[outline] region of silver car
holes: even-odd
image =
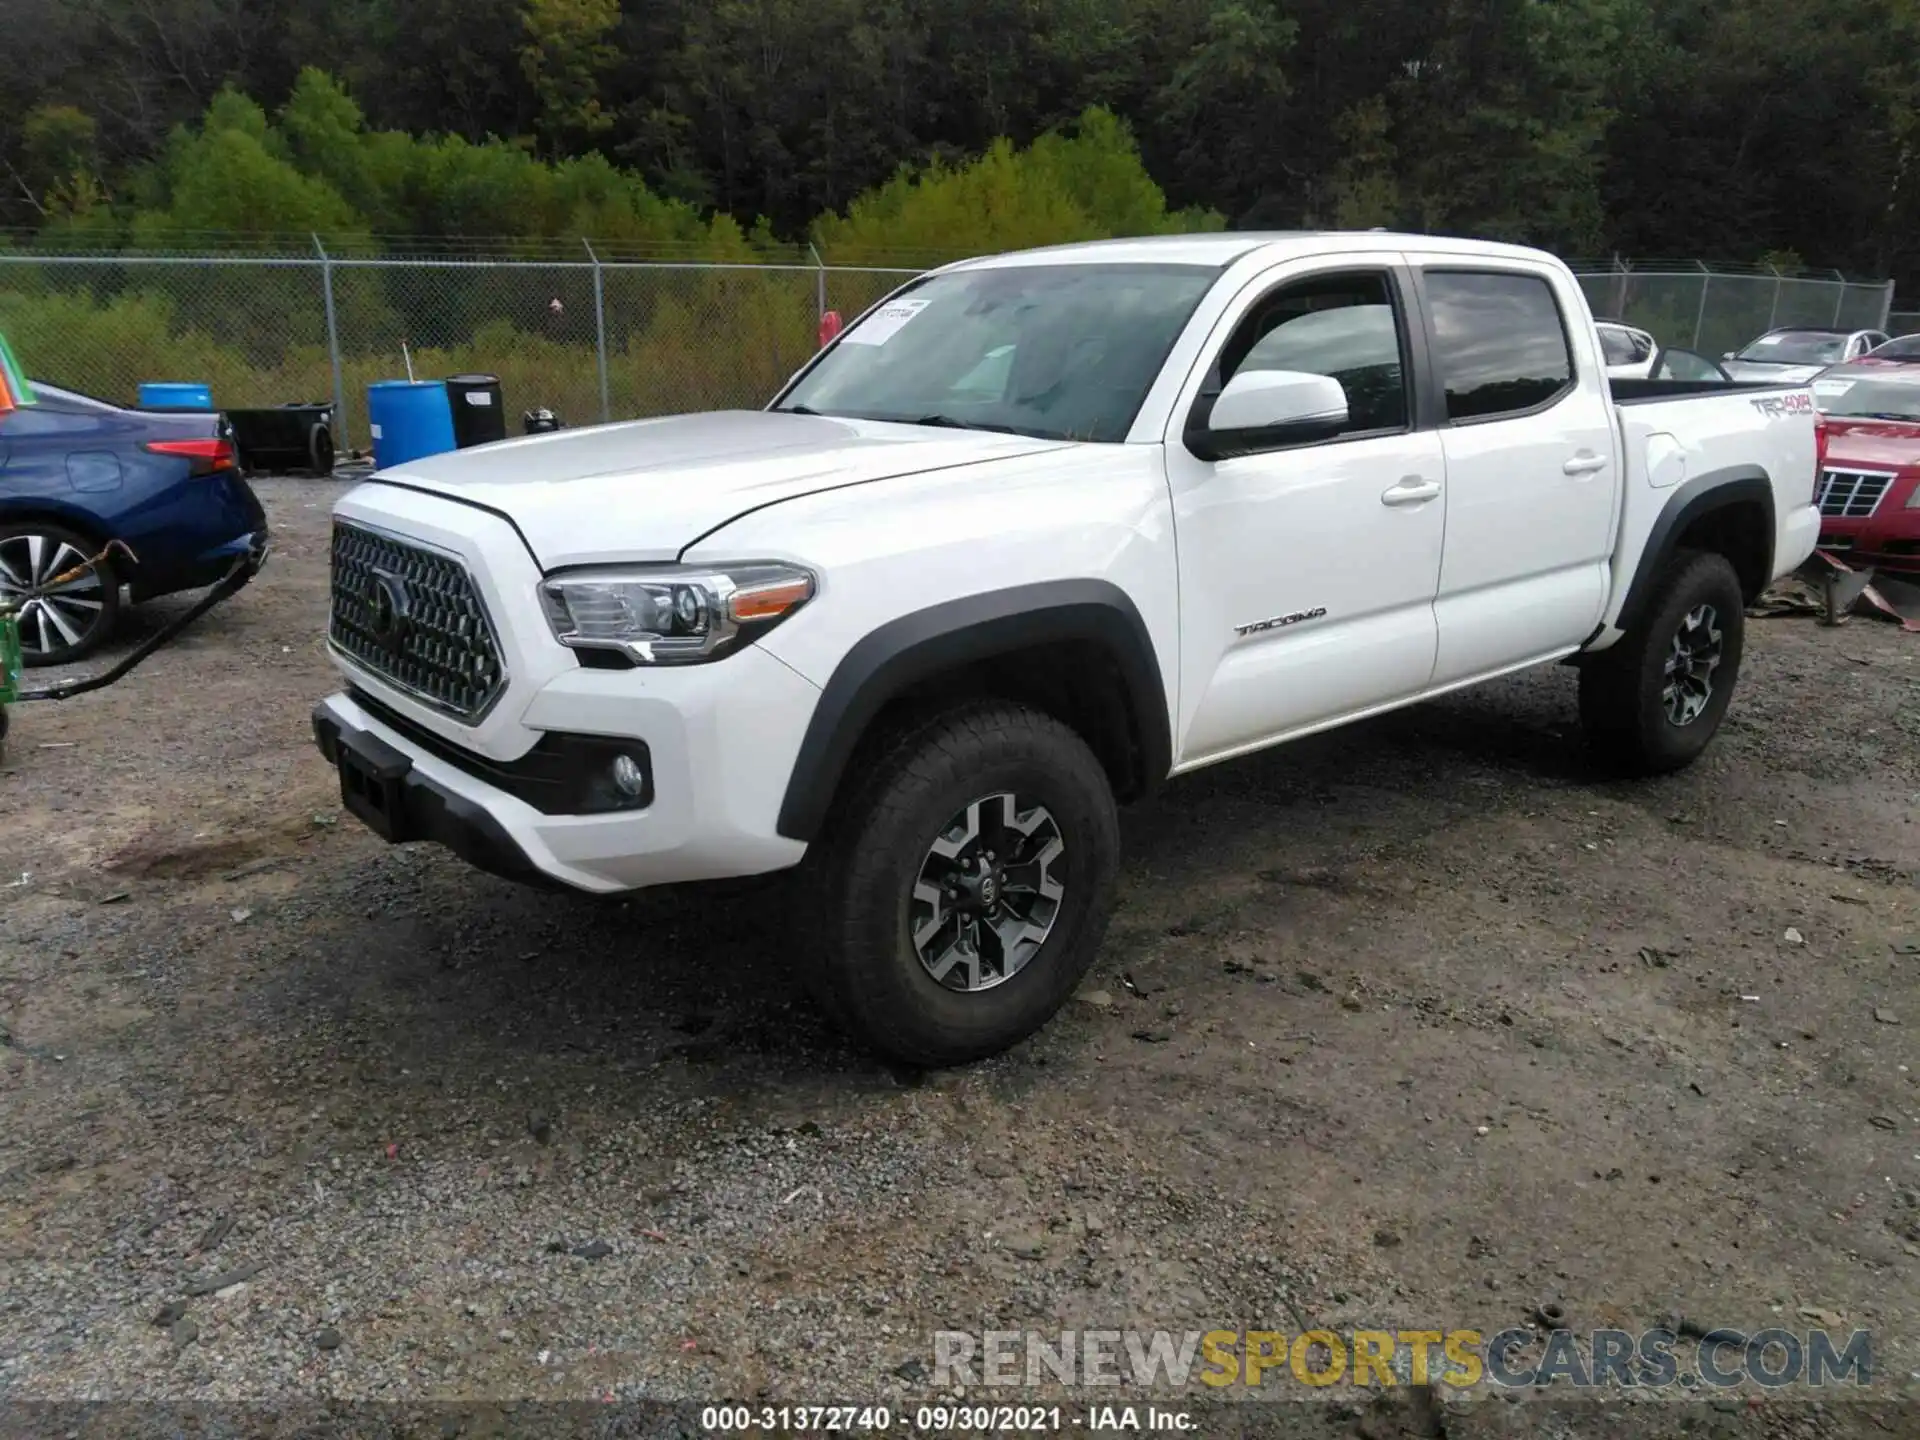
[[[1735,381],[1770,381],[1785,384],[1802,384],[1827,367],[1854,361],[1890,339],[1883,331],[1801,326],[1770,330],[1737,352],[1729,352],[1723,357],[1727,371]]]

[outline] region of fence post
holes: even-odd
[[[1771,332],[1777,325],[1777,320],[1782,288],[1782,277],[1777,267],[1769,264],[1769,268],[1773,270],[1775,277],[1775,290],[1766,331]]]
[[[1883,285],[1882,300],[1877,327],[1884,333],[1890,329],[1892,307],[1894,300],[1895,281],[1889,280]]]
[[[335,426],[342,442],[342,448],[351,449],[350,430],[342,373],[342,360],[338,336],[335,300],[332,281],[332,263],[318,234],[313,232],[312,239],[319,258],[323,290],[324,309],[331,371]]]
[[[590,242],[584,235],[582,241],[592,265],[595,311],[597,363],[600,400],[601,423],[610,422],[609,375],[604,306],[603,269]]]
[[[1616,272],[1612,308],[1612,317],[1623,322],[1626,320],[1626,310],[1628,279],[1627,266],[1616,253],[1613,257],[1613,267]]]
[[[1832,326],[1838,329],[1845,302],[1847,286],[1844,281],[1836,286],[1836,300],[1832,322]]]
[[[827,311],[826,272],[823,260],[813,242],[808,241],[808,249],[816,269],[816,322],[823,320]]]
[[[1700,345],[1712,273],[1703,267],[1700,294],[1696,317],[1696,325],[1691,348],[1698,352]]]

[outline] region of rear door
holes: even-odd
[[[1441,437],[1447,480],[1445,547],[1435,605],[1438,645],[1432,684],[1442,686],[1515,667],[1575,648],[1591,634],[1602,614],[1621,477],[1613,407],[1587,310],[1569,276],[1546,263],[1435,254],[1411,256],[1443,408]]]

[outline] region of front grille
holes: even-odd
[[[478,591],[459,559],[351,523],[336,521],[333,529],[330,640],[337,649],[370,672],[460,721],[476,723],[503,691],[505,682],[498,644]]]
[[[1857,519],[1871,516],[1894,477],[1891,473],[1829,468],[1821,472],[1817,501],[1822,515],[1829,518]]]

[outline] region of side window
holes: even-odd
[[[1561,312],[1548,281],[1538,276],[1506,273],[1427,270],[1424,278],[1433,329],[1434,357],[1444,385],[1448,420],[1455,422],[1482,420],[1523,413],[1546,406],[1573,387],[1573,364]]]
[[[1634,363],[1646,357],[1641,354],[1633,336],[1628,332],[1610,327],[1604,327],[1599,330],[1604,362],[1609,365],[1621,365]]]
[[[1223,385],[1239,372],[1293,371],[1327,375],[1339,381],[1348,396],[1349,420],[1343,434],[1405,429],[1409,423],[1410,399],[1394,290],[1385,272],[1371,272],[1322,277],[1287,284],[1259,301],[1230,336],[1218,361],[1217,385]]]

